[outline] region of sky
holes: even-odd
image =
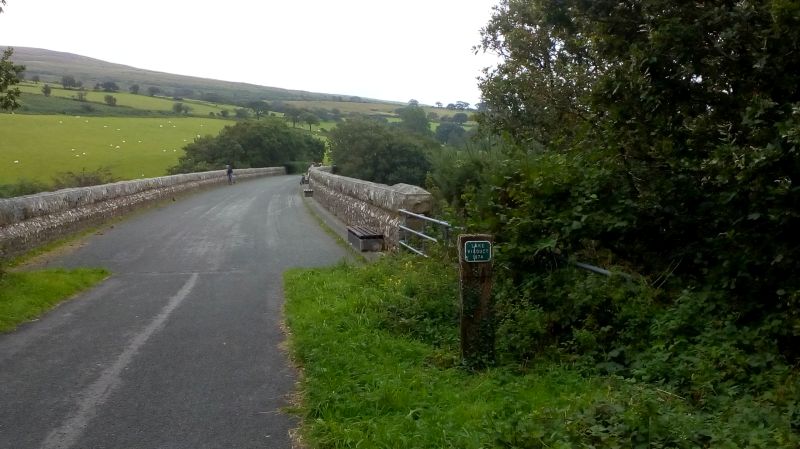
[[[203,0],[141,0],[130,2],[107,0],[8,0],[0,20],[0,46],[32,47],[67,52],[150,70],[283,88],[404,102],[415,99],[424,104],[467,102],[473,105],[481,100],[477,80],[484,68],[496,65],[497,57],[472,50],[480,41],[480,29],[488,23],[492,9],[501,0],[228,0],[223,2]]]

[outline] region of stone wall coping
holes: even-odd
[[[425,203],[425,209],[428,209],[427,203],[432,195],[420,187],[407,184],[397,184],[392,186],[329,173],[326,167],[312,167],[309,174],[315,181],[323,183],[327,186],[346,195],[395,213],[400,209],[405,209],[415,212],[428,212],[428,210],[420,210],[420,204]]]
[[[154,189],[161,189],[188,183],[216,180],[223,183],[226,176],[225,169],[212,171],[181,174],[152,178],[122,181],[107,184],[85,187],[70,188],[4,199],[0,199],[0,228],[9,225],[34,218],[67,211],[76,208],[123,197]],[[236,169],[235,173],[237,177],[247,177],[263,175],[273,175],[285,173],[285,167],[269,167],[264,168]]]

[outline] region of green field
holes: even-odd
[[[172,112],[174,104],[178,101],[190,107],[189,115],[208,116],[212,112],[216,114],[224,109],[232,111],[238,107],[233,105],[217,105],[193,99],[175,100],[163,97],[153,97],[146,95],[137,95],[123,92],[111,93],[89,90],[86,96],[86,101],[90,103],[97,103],[105,105],[105,95],[113,95],[117,101],[117,107],[126,107],[140,110]],[[24,105],[31,94],[42,95],[42,88],[44,84],[23,83],[18,86],[23,93],[21,100]],[[51,85],[51,97],[73,99],[77,94],[76,90],[65,89]]]
[[[184,146],[200,135],[215,135],[231,121],[208,118],[179,118],[87,117],[79,116],[0,114],[0,180],[0,184],[9,184],[24,179],[49,182],[56,173],[68,171],[94,170],[100,168],[108,168],[113,176],[119,179],[147,178],[165,175],[167,168],[175,164]]]

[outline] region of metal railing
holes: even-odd
[[[426,233],[427,225],[432,225],[439,231],[441,238],[445,243],[449,242],[449,233],[451,226],[449,223],[419,214],[408,211],[404,209],[397,210],[403,218],[403,222],[398,228],[399,245],[415,253],[424,257],[428,257],[424,251],[426,242],[432,242],[438,244],[440,239]],[[409,219],[418,221],[423,224],[416,229],[409,228]]]

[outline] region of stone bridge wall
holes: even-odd
[[[361,225],[373,227],[382,231],[387,245],[392,248],[398,245],[398,225],[404,221],[397,210],[403,209],[420,214],[430,214],[433,203],[432,195],[420,187],[404,184],[398,184],[391,186],[331,174],[326,166],[309,170],[309,183],[316,201],[333,213],[348,225]]]
[[[140,205],[185,191],[209,185],[227,182],[225,170],[184,174],[137,180],[80,188],[73,188],[0,200],[0,261],[29,249],[122,214]],[[285,174],[285,167],[239,169],[235,172],[237,179]]]

